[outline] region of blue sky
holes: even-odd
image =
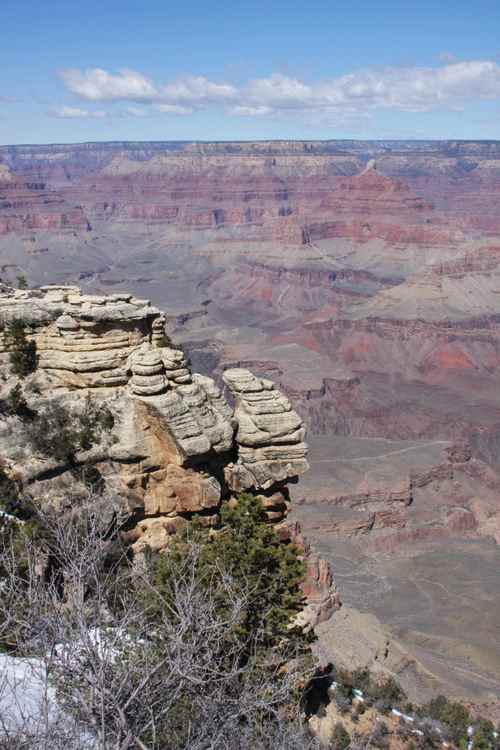
[[[90,140],[212,140],[284,138],[500,138],[500,0],[342,0],[299,2],[292,0],[195,2],[176,0],[87,0],[75,4],[64,0],[1,0],[0,95],[0,140],[1,144],[67,142]]]

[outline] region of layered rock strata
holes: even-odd
[[[290,401],[276,389],[272,381],[254,376],[248,370],[237,368],[225,370],[224,380],[235,400],[234,414],[237,424],[236,441],[238,445],[238,462],[227,467],[226,472],[228,483],[236,492],[252,488],[267,490],[275,484],[303,474],[307,471],[307,448],[304,442],[305,432],[301,419],[291,406]]]
[[[21,431],[22,425],[13,417],[3,433],[0,427],[0,447],[7,466],[27,490],[52,492],[55,476],[59,482],[77,465],[93,464],[115,494],[126,499],[127,516],[124,535],[137,554],[147,546],[160,551],[168,546],[169,538],[196,516],[204,526],[218,527],[221,503],[235,501],[242,490],[254,494],[284,541],[293,544],[298,532],[291,533],[285,523],[290,501],[288,486],[308,469],[305,433],[300,417],[272,382],[255,376],[241,367],[225,371],[223,379],[235,404],[233,409],[213,379],[193,372],[183,352],[174,345],[165,331],[165,316],[148,301],[120,293],[107,296],[82,294],[76,286],[49,286],[34,290],[16,290],[6,287],[0,290],[0,325],[5,329],[10,320],[23,320],[27,336],[36,342],[39,358],[38,369],[22,382],[26,392],[39,394],[29,400],[35,409],[47,407],[56,398],[76,417],[88,398],[110,410],[114,418],[112,438],[86,452],[76,453],[72,467],[30,449],[16,454],[12,429]],[[315,606],[309,611],[311,622],[329,614],[339,603],[330,577],[314,563],[309,550],[301,544],[311,579],[306,585],[306,592],[315,592]],[[5,374],[4,399],[16,381],[9,375],[8,338],[0,335],[0,364]]]

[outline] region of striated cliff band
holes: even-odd
[[[120,143],[0,147],[0,276],[12,287],[23,274],[31,288],[58,283],[83,289],[9,292],[4,311],[29,310],[39,351],[40,398],[57,397],[83,410],[87,390],[115,414],[119,442],[74,459],[95,466],[109,484],[126,488],[133,519],[127,533],[137,551],[148,540],[160,546],[196,512],[204,524],[217,523],[218,506],[244,487],[264,498],[271,520],[280,525],[289,501],[287,485],[306,468],[301,419],[308,430],[310,471],[302,476],[290,514],[333,567],[346,606],[323,625],[325,658],[348,658],[396,673],[413,697],[439,691],[480,701],[500,696],[498,573],[500,565],[500,391],[498,387],[500,297],[500,146],[499,142],[282,141],[255,143]],[[70,484],[68,468],[6,456],[26,483]],[[163,337],[161,314],[142,299],[147,298],[166,313],[169,334],[182,344],[186,355]],[[319,582],[326,574],[316,566],[313,576]]]

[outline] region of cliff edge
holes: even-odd
[[[30,290],[16,290],[5,286],[0,289],[0,371],[2,379],[0,397],[4,405],[11,403],[16,391],[31,415],[37,414],[38,429],[43,429],[43,415],[55,408],[67,415],[67,423],[86,424],[90,403],[96,415],[108,414],[112,428],[70,453],[63,450],[49,456],[32,437],[30,419],[6,406],[0,423],[0,452],[3,474],[34,498],[46,497],[67,507],[76,488],[90,475],[97,486],[119,500],[124,535],[136,555],[148,547],[158,550],[167,548],[170,537],[195,518],[208,527],[218,528],[221,503],[234,502],[242,491],[252,493],[260,502],[283,542],[300,544],[307,562],[308,579],[304,587],[308,600],[306,619],[310,625],[329,617],[339,603],[329,570],[311,554],[298,529],[285,521],[290,503],[289,486],[309,469],[303,422],[289,402],[270,380],[257,377],[245,369],[236,368],[225,370],[221,389],[212,378],[193,373],[187,357],[169,338],[164,315],[147,300],[120,293],[107,296],[86,295],[74,286],[48,286]],[[19,382],[12,370],[13,326],[21,329],[25,341],[36,344],[37,366]]]

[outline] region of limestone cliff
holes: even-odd
[[[328,572],[318,573],[318,564],[296,530],[285,523],[290,500],[288,486],[308,469],[305,433],[301,419],[271,381],[258,378],[246,369],[227,369],[223,376],[233,408],[212,378],[193,373],[184,353],[172,343],[165,329],[165,316],[147,301],[122,293],[107,296],[85,295],[75,286],[49,286],[34,290],[15,290],[4,286],[0,291],[0,326],[4,329],[13,320],[23,321],[28,339],[35,340],[39,359],[36,371],[22,381],[31,406],[58,401],[76,418],[89,400],[113,414],[113,433],[88,450],[76,452],[71,463],[32,451],[25,441],[23,420],[11,414],[4,415],[0,428],[0,451],[6,472],[32,494],[61,493],[74,481],[74,466],[93,466],[114,496],[125,499],[125,536],[137,553],[147,545],[160,550],[168,546],[168,538],[195,516],[205,525],[217,528],[221,503],[233,501],[241,491],[251,492],[261,500],[270,522],[276,524],[282,540],[301,544],[311,575],[304,591],[315,596],[310,619],[316,621],[331,613],[339,601]],[[0,398],[7,399],[17,381],[9,371],[9,338],[0,334],[0,370],[3,380]]]

